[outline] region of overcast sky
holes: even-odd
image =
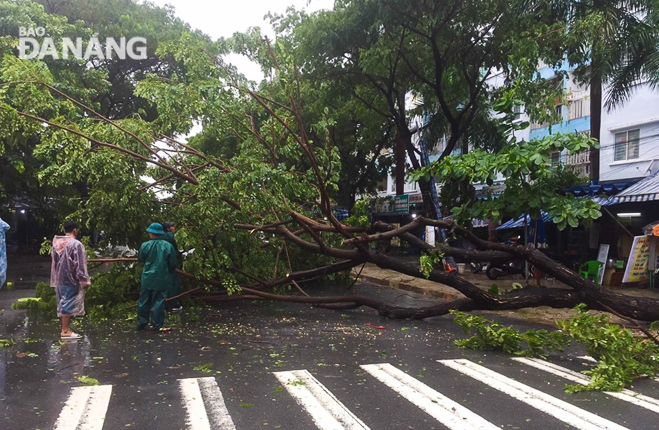
[[[200,30],[215,39],[222,37],[229,38],[233,33],[246,31],[250,27],[261,27],[263,33],[272,37],[274,33],[268,21],[263,18],[269,12],[283,14],[289,6],[295,6],[297,10],[304,9],[308,12],[332,8],[335,0],[194,0],[150,0],[157,5],[162,6],[169,4],[174,7],[177,16],[188,23],[194,28]],[[239,71],[251,79],[257,80],[262,77],[259,67],[241,56],[232,56],[227,59],[238,67]]]

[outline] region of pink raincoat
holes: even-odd
[[[72,236],[55,236],[53,240],[52,253],[51,278],[50,286],[56,289],[57,300],[58,304],[57,309],[58,316],[65,315],[85,315],[84,300],[85,287],[90,284],[90,278],[88,274],[86,256],[84,247],[81,242]]]

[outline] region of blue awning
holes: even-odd
[[[593,201],[601,206],[608,206],[613,204],[615,204],[611,202],[614,197],[600,196],[592,196],[594,197],[590,197]]]
[[[659,200],[659,172],[643,179],[611,198],[611,204],[615,204],[631,202],[642,202]]]
[[[516,219],[512,219],[506,222],[500,226],[495,229],[500,230],[518,228],[524,228],[524,219],[526,216],[526,222],[529,226],[531,223],[530,216],[527,214],[523,215]],[[546,223],[552,221],[548,213],[544,211],[541,211],[542,217],[542,221]]]
[[[620,182],[604,184],[588,185],[581,185],[570,188],[563,189],[563,193],[569,193],[579,197],[590,196],[597,196],[603,194],[610,195],[625,189],[636,181],[630,181],[628,182]]]

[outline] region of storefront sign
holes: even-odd
[[[425,242],[434,247],[435,245],[435,227],[433,226],[426,226],[425,237]]]
[[[623,278],[623,283],[639,282],[648,278],[648,263],[650,247],[650,238],[647,236],[636,236],[633,241],[630,254]]]
[[[395,196],[394,201],[394,212],[406,213],[409,212],[409,196],[405,194],[406,195],[399,195]]]
[[[423,197],[422,194],[412,194],[407,196],[409,196],[409,202],[412,203],[418,203],[423,201]]]

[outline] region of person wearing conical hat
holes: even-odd
[[[154,331],[165,332],[170,330],[163,327],[165,312],[165,304],[168,290],[170,289],[171,275],[178,267],[176,252],[173,246],[163,239],[164,231],[162,225],[158,223],[152,223],[146,230],[149,234],[150,240],[141,245],[138,255],[138,261],[144,263],[141,279],[141,290],[138,302],[138,325],[137,330],[144,330],[150,322]]]

